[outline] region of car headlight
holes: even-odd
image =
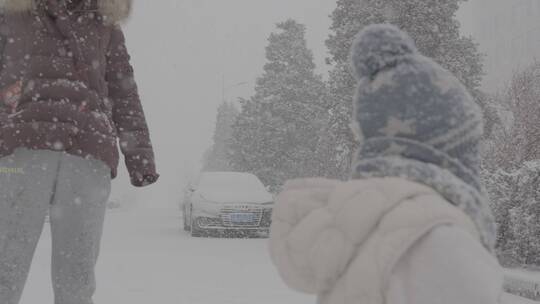
[[[216,226],[221,226],[222,224],[221,220],[220,218],[206,217],[199,217],[197,220],[197,224],[199,227]]]

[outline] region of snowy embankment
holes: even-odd
[[[506,293],[506,294],[503,295],[501,304],[537,304],[540,303],[532,300],[531,300],[518,296]]]
[[[505,290],[513,294],[528,298],[536,301],[540,301],[540,273],[536,272],[532,272],[521,270],[509,269],[505,271]]]

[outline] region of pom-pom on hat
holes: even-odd
[[[394,66],[407,55],[417,54],[417,49],[413,41],[408,35],[392,25],[381,24],[367,27],[365,30],[359,33],[354,41],[351,55],[354,69],[357,78],[368,77],[372,77],[385,68],[390,68]]]

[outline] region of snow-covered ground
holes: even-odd
[[[504,294],[502,298],[502,303],[500,304],[537,304],[539,303],[525,298],[509,294]]]
[[[152,208],[138,206],[109,212],[106,225],[98,271],[98,291],[95,297],[95,304],[146,304],[150,303],[171,304],[185,303],[194,304],[273,304],[277,303],[292,304],[311,304],[315,302],[314,298],[289,291],[281,282],[269,260],[265,239],[192,239],[180,229],[180,213],[176,207]],[[30,277],[21,304],[53,303],[49,271],[50,257],[50,231],[46,227],[36,255]]]
[[[505,289],[510,292],[521,295],[528,298],[536,300],[540,300],[540,272],[534,272],[530,271],[515,269],[506,269],[505,272]]]
[[[505,270],[506,275],[525,280],[532,281],[539,283],[540,283],[540,272],[523,270],[524,269],[509,269]]]
[[[108,214],[100,261],[98,267],[98,291],[95,297],[95,304],[146,304],[150,303],[171,304],[185,303],[194,304],[273,304],[277,303],[290,304],[314,304],[315,299],[288,290],[281,282],[270,262],[264,239],[193,239],[181,230],[180,213],[176,207],[151,208],[140,206],[110,211]],[[50,233],[47,226],[38,247],[30,277],[21,304],[53,303],[49,270],[50,266]],[[540,274],[511,270],[511,274],[524,279],[540,281]],[[504,303],[515,304],[539,303],[506,294]]]

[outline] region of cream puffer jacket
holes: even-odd
[[[272,259],[284,281],[293,289],[318,296],[318,304],[487,304],[500,303],[503,277],[501,269],[497,261],[481,244],[477,230],[467,215],[452,205],[432,189],[421,184],[398,178],[375,178],[344,182],[321,179],[298,180],[289,182],[282,193],[278,196],[274,212],[270,246]]]

